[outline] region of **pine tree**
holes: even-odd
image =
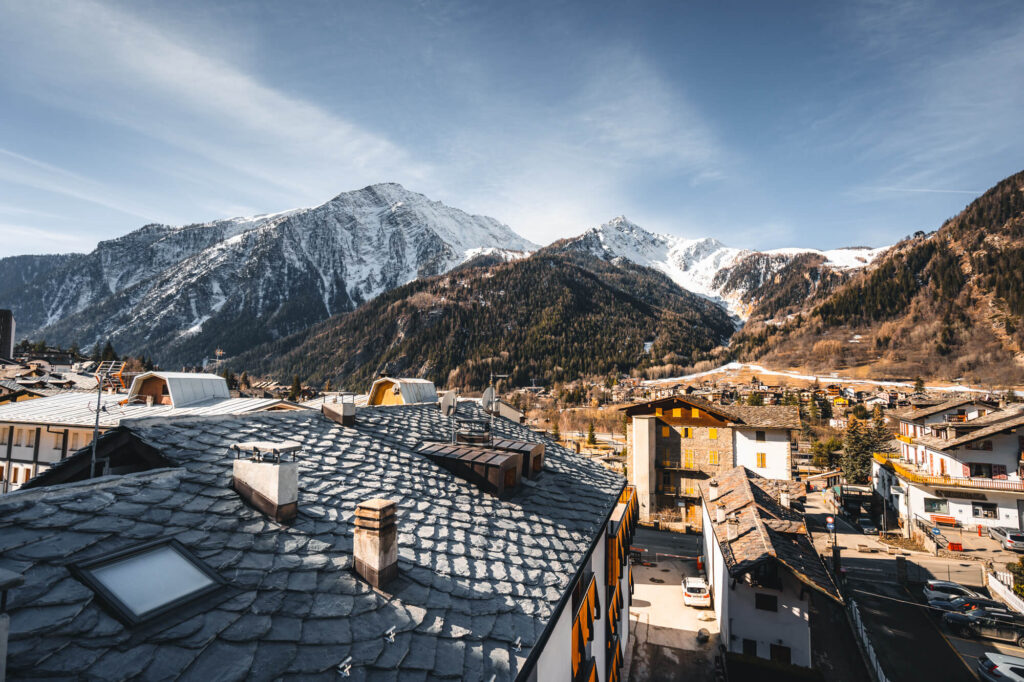
[[[250,381],[246,371],[243,371],[239,379],[239,387],[243,389],[250,389]]]
[[[552,431],[551,437],[557,444],[561,439],[558,421],[554,421]]]
[[[112,343],[108,340],[103,348],[100,358],[103,361],[114,361],[118,360],[118,356],[113,348]]]
[[[872,452],[888,452],[892,450],[892,434],[886,426],[883,414],[880,406],[876,406],[873,413],[872,422],[869,434]]]
[[[821,413],[818,403],[816,398],[812,397],[808,410],[809,414],[809,418],[816,424],[820,425]]]
[[[99,341],[97,341],[94,346],[92,351],[90,354],[90,361],[97,362],[101,361],[101,349]]]
[[[747,404],[753,406],[763,406],[764,403],[762,394],[759,392],[752,392],[749,396]]]
[[[871,436],[863,421],[851,416],[843,440],[844,453],[840,459],[840,464],[845,478],[848,483],[860,484],[867,482],[870,472],[870,463],[872,459],[872,447]]]
[[[293,401],[297,400],[300,396],[302,391],[302,387],[300,378],[298,374],[295,374],[293,378],[291,389],[288,396],[289,400]]]
[[[919,376],[915,380],[913,389],[915,393],[924,393],[926,388],[924,380]]]
[[[594,424],[593,422],[590,422],[588,429],[587,441],[588,445],[596,445],[596,438]]]

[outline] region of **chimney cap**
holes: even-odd
[[[232,444],[229,448],[236,453],[236,457],[243,454],[247,453],[254,459],[261,460],[264,455],[273,455],[275,459],[279,460],[281,455],[291,453],[293,454],[301,450],[302,445],[295,441],[286,440],[278,442],[266,441],[249,441]]]

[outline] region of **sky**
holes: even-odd
[[[1024,168],[1024,5],[1017,0],[981,2],[738,2],[466,1],[349,2],[0,0],[0,255],[83,251],[151,222],[179,225],[321,204],[339,193],[379,182],[396,182],[463,210],[493,216],[537,244],[579,234],[620,214],[653,231],[694,238],[709,236],[743,248],[884,246],[918,230],[934,230],[997,181]]]

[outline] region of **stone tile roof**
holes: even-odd
[[[796,510],[784,507],[779,501],[780,493],[788,489],[792,502],[804,497],[803,484],[798,481],[767,479],[741,466],[715,476],[718,483],[718,496],[712,501],[709,493],[710,479],[699,484],[702,499],[707,507],[712,528],[731,576],[741,576],[763,562],[774,559],[786,567],[802,582],[841,602],[838,590],[824,566],[807,532],[803,514]],[[736,538],[728,540],[727,521],[717,522],[717,508],[723,505],[727,517],[734,515],[738,521]]]
[[[514,496],[499,500],[412,451],[419,442],[446,437],[448,423],[434,406],[402,406],[358,410],[355,427],[343,427],[311,411],[129,421],[120,427],[157,449],[175,467],[9,494],[0,499],[0,567],[24,575],[26,583],[9,594],[11,632],[8,674],[11,679],[45,676],[105,679],[339,679],[337,666],[351,655],[351,679],[513,679],[548,626],[568,586],[617,501],[624,479],[547,441],[544,474]],[[108,555],[146,541],[174,536],[227,581],[224,591],[132,630],[106,614],[91,591],[71,575],[67,565]],[[287,440],[303,443],[299,472],[299,517],[289,525],[276,524],[245,504],[231,488],[231,444],[243,440]],[[400,577],[382,592],[371,589],[353,570],[353,520],[356,503],[376,496],[396,500]],[[496,420],[497,435],[536,442],[542,438],[508,420]],[[393,626],[394,642],[384,635]]]
[[[666,404],[681,402],[701,409],[712,414],[716,414],[740,425],[753,427],[795,429],[801,428],[799,406],[781,406],[777,405],[765,406],[722,405],[688,395],[676,395],[665,398],[638,403],[619,408],[621,410],[629,410],[633,408],[649,406],[653,410],[660,403]]]
[[[968,397],[955,398],[936,404],[930,405],[923,407],[916,407],[912,406],[903,410],[896,411],[893,416],[899,419],[908,420],[915,420],[920,419],[940,413],[946,410],[956,408],[968,404],[976,402],[980,402],[977,397]]]

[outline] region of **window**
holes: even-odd
[[[667,426],[663,426],[661,432],[662,430],[662,437],[664,438],[668,438],[670,434],[670,428]]]
[[[758,442],[766,442],[766,431],[755,431],[755,440]]]
[[[697,408],[691,408],[691,418],[695,419],[699,418],[700,414],[700,410]]]
[[[756,468],[762,468],[766,467],[766,453],[756,453]]]
[[[968,463],[969,471],[969,475],[972,477],[977,477],[992,478],[992,465],[987,463]]]
[[[14,431],[14,441],[13,445],[21,447],[23,440],[23,429],[17,429],[17,427]]]
[[[709,439],[713,440],[717,440],[718,436],[718,433],[717,428],[709,428],[708,433],[708,435]]]
[[[77,451],[79,448],[79,434],[76,432],[71,435],[71,445],[70,449],[73,451]]]
[[[61,450],[63,445],[63,434],[54,434],[53,439],[53,450]]]
[[[994,503],[972,502],[972,514],[974,518],[993,519],[998,518],[998,506]]]
[[[692,428],[688,427],[684,427],[683,432],[683,434],[682,434],[684,438],[692,438],[693,434],[693,432]]]
[[[755,608],[760,610],[773,611],[778,611],[778,596],[764,593],[755,593]]]
[[[72,566],[73,571],[85,583],[109,606],[122,621],[132,625],[148,620],[218,588],[222,582],[221,578],[197,559],[177,540],[161,541],[149,543],[100,559]]]
[[[34,447],[36,440],[36,429],[27,429],[27,436],[26,447]]]
[[[663,416],[663,412],[662,408],[656,408],[655,411],[655,416],[659,416],[657,417]]]
[[[975,450],[992,451],[992,440],[984,440],[982,441],[977,441],[966,444],[966,449],[971,450]]]
[[[757,644],[756,640],[748,639],[744,638],[742,643],[743,651],[743,655],[753,656],[757,656]]]
[[[0,445],[6,445],[7,443],[9,428],[5,426],[0,426]]]
[[[682,409],[680,408],[675,408],[674,407],[672,416],[678,418],[682,417]]]
[[[709,452],[709,464],[714,465],[719,465],[719,453],[716,449]]]
[[[946,499],[924,498],[924,509],[926,513],[947,514],[949,513],[949,505]]]
[[[785,646],[776,644],[770,644],[770,659],[773,661],[789,664],[791,663],[791,649]]]
[[[685,450],[684,461],[684,466],[687,468],[694,468],[694,450]]]

